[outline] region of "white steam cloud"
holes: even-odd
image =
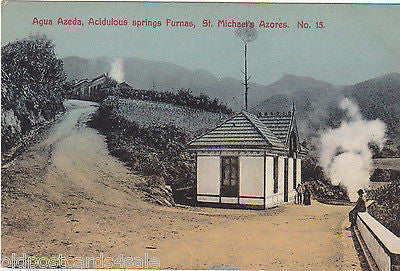
[[[124,63],[123,59],[119,58],[117,58],[111,63],[111,67],[110,76],[118,82],[120,83],[123,82],[125,73],[124,72]]]
[[[333,185],[343,184],[347,189],[351,202],[357,199],[357,190],[368,188],[370,175],[372,167],[372,152],[369,148],[369,144],[375,144],[381,149],[385,142],[386,124],[380,120],[366,120],[362,118],[358,106],[346,97],[340,104],[341,109],[346,111],[347,116],[347,120],[343,121],[339,127],[335,129],[330,129],[321,135],[320,163],[323,168],[325,173]]]

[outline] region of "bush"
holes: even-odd
[[[196,96],[192,94],[190,90],[181,89],[176,93],[171,92],[167,91],[160,92],[152,90],[146,90],[132,89],[129,91],[125,91],[118,96],[125,98],[140,100],[144,100],[167,103],[175,105],[182,106],[194,109],[198,109],[210,112],[218,113],[231,114],[234,112],[225,105],[221,104],[216,98],[212,100],[211,98],[203,94]],[[114,90],[115,93],[119,91]]]
[[[391,182],[396,180],[400,178],[400,171],[392,169],[384,169],[376,168],[370,178],[370,181],[375,182]]]
[[[315,198],[322,199],[347,200],[349,200],[346,189],[340,185],[332,185],[330,181],[325,178],[322,168],[314,161],[310,159],[305,159],[307,160],[302,161],[302,179],[306,184],[311,191],[311,193]]]
[[[396,235],[400,237],[400,178],[384,186],[374,190],[369,191],[366,198],[375,200],[376,204],[371,205],[368,209],[369,213],[381,223]]]
[[[3,114],[2,115],[2,145],[3,151],[6,151],[16,144],[19,138],[36,126],[47,120],[51,120],[60,112],[64,110],[62,103],[66,89],[66,76],[63,67],[63,63],[55,55],[53,42],[44,36],[33,36],[28,39],[25,39],[10,43],[2,47],[1,52],[2,67],[1,71],[2,77],[2,100],[1,105]]]

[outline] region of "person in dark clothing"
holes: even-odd
[[[306,186],[304,191],[304,195],[303,200],[304,205],[311,205],[311,193],[308,187]]]
[[[350,222],[352,227],[354,227],[356,225],[357,213],[360,212],[366,212],[366,207],[365,202],[363,198],[364,191],[361,189],[357,192],[359,196],[356,205],[349,213],[349,222]]]
[[[303,186],[302,184],[298,184],[297,188],[296,189],[297,193],[296,197],[297,195],[297,204],[299,204],[299,205],[303,203]]]

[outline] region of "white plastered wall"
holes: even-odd
[[[264,157],[243,157],[243,156],[239,158],[240,166],[240,196],[259,196],[261,197],[265,194],[263,193],[264,187],[264,176],[263,172],[264,168]]]
[[[296,176],[297,174],[297,184],[300,184],[302,182],[301,177],[301,159],[297,159],[296,164],[297,162]]]
[[[294,171],[294,167],[293,162],[294,164],[294,159],[292,158],[288,158],[288,179],[289,197],[289,202],[294,200],[295,196],[295,189],[293,189],[294,175],[293,177]]]
[[[278,201],[279,203],[284,201],[284,163],[284,157],[279,157],[278,160]]]
[[[273,173],[273,161],[274,163],[273,157],[266,157],[266,169],[265,167],[266,173],[265,171],[266,177],[266,206],[269,207],[274,206],[275,199],[274,198],[273,188],[274,184]]]
[[[264,197],[264,157],[258,157],[243,156],[239,157],[240,171],[240,183],[239,192],[240,196]],[[245,204],[251,204],[260,205],[264,204],[263,199],[258,199],[240,198],[240,203]]]
[[[197,194],[214,195],[220,195],[220,156],[197,156]],[[212,200],[210,197],[198,197],[198,200],[203,201],[214,201],[215,199]]]
[[[271,207],[277,205],[278,205],[284,202],[284,157],[278,157],[278,192],[274,194],[274,178],[273,180],[274,161],[273,157],[267,157],[266,161],[267,161],[266,169],[267,179],[267,183],[266,192],[267,190],[266,199],[266,207]]]

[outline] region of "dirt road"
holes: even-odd
[[[66,101],[67,113],[54,126],[24,153],[11,163],[2,168],[2,257],[11,257],[12,252],[19,256],[23,253],[37,257],[49,256],[97,257],[100,253],[115,258],[121,254],[132,257],[145,257],[145,252],[151,257],[159,257],[162,268],[206,269],[254,269],[287,270],[359,270],[360,266],[349,232],[342,228],[350,207],[324,205],[316,203],[311,206],[298,206],[291,204],[264,211],[191,207],[163,207],[144,202],[133,186],[142,181],[141,177],[132,173],[119,161],[108,154],[105,138],[86,126],[86,121],[96,109],[96,104],[82,101]]]

